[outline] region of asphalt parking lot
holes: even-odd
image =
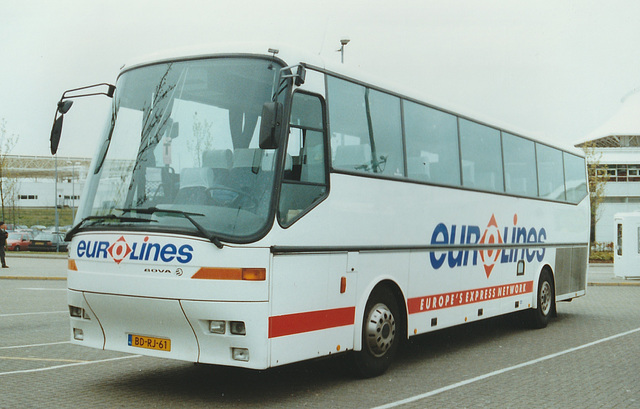
[[[374,379],[362,380],[351,377],[342,358],[310,361],[259,372],[187,363],[84,348],[70,344],[64,274],[65,258],[19,259],[11,257],[9,261],[10,268],[1,273],[16,275],[0,279],[0,408],[57,407],[309,407],[416,407],[501,407],[640,408],[640,282],[628,280],[615,280],[604,266],[592,274],[587,296],[558,306],[559,315],[546,329],[534,331],[523,328],[517,316],[499,317],[414,338],[404,346],[397,361],[385,375]],[[23,263],[30,266],[21,278],[18,273]],[[602,274],[596,283],[594,274]]]

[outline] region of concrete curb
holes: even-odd
[[[68,253],[40,253],[18,252],[11,252],[7,251],[5,254],[8,259],[15,258],[37,258],[44,259],[42,258],[53,259],[64,259],[68,258]]]
[[[0,276],[0,279],[15,280],[67,280],[67,278],[65,277],[60,277],[38,276]]]
[[[588,286],[640,286],[640,281],[636,282],[613,282],[609,283],[603,282],[594,282],[588,283]]]

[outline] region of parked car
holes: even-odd
[[[64,235],[59,233],[43,233],[38,234],[35,238],[32,239],[28,249],[32,251],[56,251],[57,247],[60,251],[67,252],[68,242],[64,242]]]
[[[16,251],[27,250],[31,242],[32,237],[29,233],[25,232],[10,232],[7,239],[7,249],[11,251]]]

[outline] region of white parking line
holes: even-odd
[[[36,344],[22,345],[8,346],[0,347],[0,350],[6,349],[10,349],[25,348],[32,347],[47,346],[51,345],[68,344],[71,342],[69,341],[63,341],[59,342],[46,343]]]
[[[63,362],[80,363],[89,362],[91,361],[83,360],[66,359],[56,358],[47,358],[25,357],[0,356],[0,360],[17,360],[28,361],[51,362]]]
[[[40,312],[20,313],[0,314],[0,317],[5,317],[20,316],[31,315],[52,314],[60,314],[62,313],[67,314],[69,313],[68,309],[67,311],[48,311]]]
[[[498,370],[482,375],[463,381],[456,383],[428,392],[372,408],[373,409],[382,409],[391,408],[410,403],[436,395],[450,390],[492,377],[535,364],[596,345],[635,333],[640,332],[640,328],[635,329],[598,340],[572,348],[529,361],[516,365]]]
[[[90,361],[75,363],[59,365],[43,368],[32,369],[24,370],[20,370],[4,372],[0,372],[0,376],[4,375],[19,374],[27,373],[42,372],[51,370],[77,366],[108,362],[126,359],[137,358],[142,356],[140,355],[131,355],[127,356],[100,360]]]
[[[67,291],[67,288],[17,288],[20,290],[39,291]]]

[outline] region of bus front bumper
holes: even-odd
[[[72,343],[101,349],[194,362],[259,369],[264,369],[269,366],[268,315],[268,302],[226,302],[181,300],[102,294],[68,290],[68,301],[71,318],[70,334]]]

